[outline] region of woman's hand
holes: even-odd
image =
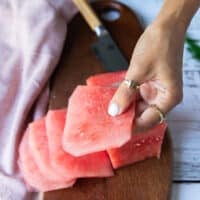
[[[164,114],[168,112],[182,100],[183,93],[182,84],[182,61],[184,38],[188,21],[183,18],[179,18],[179,24],[175,23],[175,19],[172,17],[176,16],[176,21],[178,17],[173,10],[166,12],[166,8],[162,11],[165,15],[160,14],[158,18],[147,28],[138,41],[133,53],[130,65],[126,75],[126,79],[135,81],[140,84],[139,91],[141,99],[137,107],[137,117],[135,121],[135,132],[141,131],[151,127],[160,121],[160,116],[156,107]],[[135,97],[136,89],[128,88],[126,84],[122,82],[112,99],[108,109],[108,113],[113,116],[120,114],[128,107]],[[165,6],[169,9],[171,0],[168,0]],[[153,104],[157,106],[155,107],[149,106]],[[162,16],[166,16],[166,19]]]
[[[138,114],[140,115],[136,120],[136,127],[138,131],[152,126],[160,120],[159,115],[153,107],[147,107],[151,104],[155,104],[163,113],[166,113],[182,100],[182,63],[183,41],[183,36],[176,35],[169,30],[159,27],[156,25],[152,25],[148,27],[140,38],[135,48],[128,71],[127,70],[126,79],[133,80],[140,84],[139,90],[142,101],[139,102],[138,109]],[[122,83],[115,94],[111,102],[109,113],[113,115],[119,114],[125,110],[130,104],[135,96],[136,90],[130,89],[123,83]],[[116,106],[116,111],[112,109]]]

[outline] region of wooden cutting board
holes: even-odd
[[[134,164],[133,165],[116,170],[115,176],[110,178],[101,178],[79,179],[73,188],[43,193],[43,199],[46,200],[167,200],[169,196],[171,183],[172,159],[172,154],[170,138],[167,132],[163,145],[161,157],[159,160],[154,158]],[[93,74],[99,73],[104,71],[101,64],[92,51],[90,47],[92,43],[96,41],[96,36],[89,28],[79,13],[77,14],[68,26],[68,32],[64,49],[60,61],[52,79],[50,105],[49,104],[50,109],[62,108],[67,106],[67,102],[68,98],[74,89],[78,84],[85,84],[85,79],[89,76]],[[137,40],[143,31],[142,28],[133,12],[123,5],[113,1],[100,1],[93,4],[94,8],[106,26],[126,57],[126,58],[130,60],[132,52]],[[120,16],[117,20],[111,21],[103,18],[102,15],[111,11],[115,11],[119,12]]]

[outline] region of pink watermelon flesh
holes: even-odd
[[[26,131],[24,136],[21,142],[19,149],[19,162],[18,162],[20,170],[27,185],[30,191],[39,191],[44,192],[59,189],[71,187],[75,182],[75,180],[71,180],[62,182],[58,181],[53,181],[51,180],[41,172],[36,164],[29,148],[28,140],[29,138],[29,133],[30,132]]]
[[[108,150],[108,151],[113,167],[116,168],[133,163],[139,161],[143,160],[147,158],[156,156],[159,158],[161,150],[162,143],[166,127],[166,124],[161,124],[163,125],[158,125],[146,132],[135,135],[133,135],[131,141],[126,144],[122,147],[120,148],[116,148]],[[117,85],[124,79],[126,71],[122,71],[120,72],[104,73],[89,77],[86,81],[88,85],[99,86],[113,86]]]
[[[63,146],[64,150],[72,154],[72,155],[79,156],[87,154],[107,150],[105,149],[120,147],[124,144],[131,139],[132,129],[132,125],[135,113],[135,103],[132,104],[127,111],[120,115],[115,117],[113,117],[107,114],[107,109],[110,101],[116,90],[117,89],[112,87],[90,86],[78,86],[74,91],[72,95],[69,100],[69,105],[67,113],[67,122],[64,130],[63,141]]]
[[[160,156],[161,148],[166,128],[167,127],[165,123],[164,123],[157,125],[151,129],[143,133],[140,133],[133,135],[131,140],[120,148],[110,149],[107,151],[108,153],[114,169],[140,161],[151,157],[155,157],[155,155],[158,159]]]
[[[112,86],[116,87],[119,86],[119,85],[125,77],[126,71],[119,71],[117,72],[112,72],[99,74],[91,76],[86,80],[87,85],[94,86],[96,85],[101,86]]]
[[[46,175],[46,177],[49,177],[49,179],[57,181],[58,180],[66,180],[67,176],[60,173],[60,172],[52,168],[50,160],[49,149],[48,145],[48,141],[46,133],[45,118],[43,118],[30,123],[29,128],[29,143],[30,149],[37,164],[42,173]]]
[[[66,110],[53,110],[49,111],[46,117],[46,125],[49,148],[51,163],[54,168],[62,173],[72,177],[103,177],[112,176],[113,172],[109,157],[105,151],[86,155],[87,156],[75,157],[68,153],[63,150],[61,143],[64,128],[66,119]],[[68,123],[68,119],[67,121],[66,123]]]

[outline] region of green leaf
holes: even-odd
[[[188,51],[192,54],[193,58],[194,58],[200,61],[200,45],[198,45],[198,40],[195,40],[187,36],[185,40],[186,43],[188,47],[187,46]]]

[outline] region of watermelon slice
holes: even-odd
[[[94,86],[96,85],[101,86],[112,86],[116,87],[119,86],[119,85],[125,77],[126,71],[117,71],[119,72],[115,72],[103,73],[91,76],[86,80],[87,85]]]
[[[29,124],[29,143],[30,149],[35,160],[38,166],[42,173],[46,175],[46,177],[49,177],[49,179],[57,181],[59,180],[62,181],[66,179],[66,180],[71,177],[66,177],[66,175],[61,174],[61,172],[52,168],[49,156],[49,150],[47,137],[46,132],[45,122],[45,118],[41,118],[41,119],[35,121]]]
[[[47,113],[46,119],[46,125],[50,156],[51,163],[55,170],[72,177],[103,177],[112,176],[113,172],[109,157],[105,151],[86,155],[87,156],[75,157],[68,153],[63,150],[61,143],[64,128],[66,119],[66,110],[52,110]]]
[[[109,149],[108,151],[113,167],[116,168],[143,160],[147,158],[156,156],[159,158],[161,150],[162,142],[163,140],[166,127],[166,124],[162,124],[156,126],[148,131],[144,133],[139,133],[135,135],[133,135],[131,141],[119,148]],[[119,72],[115,72],[99,74],[94,76],[89,77],[86,81],[88,85],[93,86],[113,86],[117,85],[124,79],[126,71],[123,71]],[[136,95],[136,99],[140,98]]]
[[[144,160],[151,157],[155,157],[155,155],[158,159],[160,156],[161,148],[164,135],[167,125],[164,123],[157,125],[151,129],[143,133],[140,133],[133,135],[131,140],[120,148],[110,149],[107,151],[108,153],[114,169],[140,161]]]
[[[29,148],[28,139],[29,135],[29,131],[26,131],[24,136],[20,144],[19,151],[19,160],[18,164],[24,179],[28,187],[31,191],[39,191],[44,192],[52,190],[60,189],[70,187],[75,183],[75,180],[63,181],[62,182],[58,181],[53,181],[43,174],[41,172],[36,164]]]
[[[120,147],[124,144],[131,139],[132,129],[132,125],[135,113],[135,103],[133,103],[127,111],[119,116],[113,117],[107,114],[108,105],[110,101],[116,90],[117,89],[112,87],[90,86],[78,86],[74,91],[72,95],[69,100],[69,105],[67,114],[68,118],[64,131],[63,140],[63,146],[64,150],[72,154],[72,155],[79,156],[87,154],[107,150],[105,149]]]

